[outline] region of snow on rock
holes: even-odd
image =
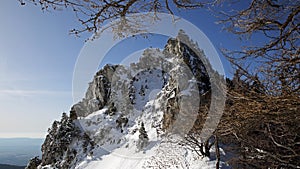
[[[173,137],[168,131],[176,119],[182,117],[177,115],[182,104],[191,104],[197,107],[199,103],[199,96],[209,90],[210,86],[209,78],[206,70],[207,68],[203,63],[205,56],[202,50],[196,52],[191,50],[177,38],[169,40],[163,51],[159,49],[146,49],[138,62],[130,64],[130,66],[114,65],[107,65],[96,74],[87,91],[84,99],[72,107],[69,121],[72,121],[72,125],[66,122],[65,123],[75,128],[77,132],[71,135],[63,150],[52,160],[51,152],[46,152],[46,150],[56,151],[57,145],[55,146],[57,133],[61,132],[65,134],[64,129],[59,130],[59,125],[65,125],[61,123],[56,124],[47,137],[48,141],[43,144],[44,149],[43,154],[43,161],[38,168],[45,168],[108,169],[158,169],[162,168],[171,169],[190,169],[215,168],[215,161],[208,158],[201,157],[180,143],[180,138]],[[143,131],[145,139],[143,144],[139,144],[142,138],[141,133]],[[202,60],[197,56],[201,54]],[[177,102],[185,101],[181,103]]]

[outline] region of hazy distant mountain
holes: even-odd
[[[4,164],[0,164],[0,169],[23,169],[26,167],[24,166],[17,166]]]
[[[22,138],[0,138],[0,164],[7,164],[21,166],[26,166],[26,165],[30,159],[36,156],[41,156],[41,146],[44,139],[40,139]],[[0,169],[4,169],[4,166],[0,166]]]

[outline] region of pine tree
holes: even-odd
[[[137,148],[140,150],[141,150],[148,145],[148,141],[149,141],[148,135],[145,129],[144,124],[142,121],[141,126],[139,130],[140,135],[139,133],[139,139],[137,144]]]
[[[28,164],[25,169],[35,169],[40,165],[42,161],[40,160],[38,156],[35,157],[31,159],[30,160]]]

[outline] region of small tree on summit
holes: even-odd
[[[149,140],[148,135],[145,129],[143,121],[139,130],[139,139],[137,143],[137,146],[138,150],[141,150],[148,145]]]

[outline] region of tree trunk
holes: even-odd
[[[220,167],[220,150],[219,152],[218,138],[216,134],[215,136],[215,145],[216,159],[217,160],[216,165],[216,169],[219,169]]]

